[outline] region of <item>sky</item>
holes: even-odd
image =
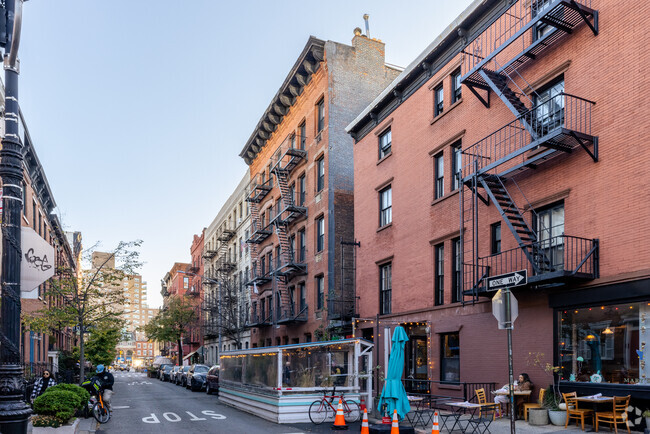
[[[386,62],[406,67],[470,4],[470,0],[388,1],[383,0],[307,2],[303,1],[133,0],[33,0],[25,3],[19,55],[21,64],[19,99],[28,129],[54,195],[64,230],[81,231],[85,248],[99,243],[99,250],[113,251],[119,241],[142,240],[140,273],[148,284],[150,306],[161,305],[160,281],[175,262],[190,262],[190,247],[194,236],[209,226],[246,171],[246,164],[238,155],[310,36],[350,44],[355,26],[364,29],[363,13],[370,14],[370,36],[386,42]]]

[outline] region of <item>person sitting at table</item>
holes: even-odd
[[[526,373],[521,373],[518,378],[518,379],[514,384],[514,391],[523,391],[532,390],[533,384],[528,374]],[[501,417],[502,415],[501,409],[507,404],[509,403],[509,394],[504,395],[503,394],[499,395],[495,395],[494,402],[500,404],[500,409],[497,413],[497,417]],[[505,385],[502,389],[508,390],[508,385]],[[515,405],[519,405],[518,401]]]

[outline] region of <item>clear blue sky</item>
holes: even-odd
[[[340,1],[314,2],[296,1],[136,0],[33,0],[25,3],[20,54],[21,65],[20,102],[34,144],[52,189],[65,230],[81,230],[86,247],[100,241],[104,249],[111,249],[121,240],[142,239],[143,277],[148,283],[150,305],[160,305],[160,280],[175,262],[189,262],[192,236],[208,226],[245,172],[245,164],[238,154],[310,36],[349,44],[355,27],[364,28],[363,13],[370,14],[370,34],[386,43],[386,62],[406,67],[470,4],[470,0],[450,1]]]

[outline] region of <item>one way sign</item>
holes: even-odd
[[[509,288],[517,286],[522,286],[527,284],[527,269],[517,271],[492,277],[487,278],[487,291],[493,291],[508,287]]]

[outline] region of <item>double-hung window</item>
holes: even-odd
[[[462,176],[461,172],[462,166],[462,145],[461,141],[460,141],[453,144],[451,148],[452,150],[452,185],[454,191],[460,187],[460,179]]]
[[[441,85],[434,89],[434,117],[438,116],[439,115],[443,112],[444,104],[444,89],[442,85]]]
[[[324,276],[321,275],[316,277],[316,299],[317,301],[316,306],[317,310],[319,310],[323,309],[324,305]]]
[[[379,158],[380,160],[391,153],[392,135],[390,127],[389,129],[382,133],[379,137]]]
[[[537,92],[533,101],[535,105],[534,114],[533,127],[540,136],[544,135],[556,128],[561,127],[564,123],[565,107],[564,84],[564,80],[562,79]]]
[[[380,301],[379,311],[380,315],[391,314],[391,302],[392,280],[392,263],[388,263],[380,266],[380,286],[379,290],[380,298],[379,303]]]
[[[555,271],[564,269],[564,203],[559,203],[541,210],[537,212],[536,224],[537,236],[540,247],[546,258],[540,258],[541,262],[539,265],[542,270],[548,270],[549,264],[552,269],[547,271]],[[547,263],[545,259],[549,259]]]
[[[456,72],[451,75],[452,87],[452,104],[460,100],[462,96],[461,74],[461,70],[457,70]]]
[[[324,129],[325,123],[325,118],[324,120],[325,115],[324,110],[324,99],[321,99],[317,104],[317,133],[319,133]]]
[[[462,301],[462,276],[461,272],[462,268],[461,259],[461,245],[460,238],[455,238],[457,239],[452,240],[453,267],[452,272],[452,302],[458,302]]]
[[[460,351],[459,332],[440,334],[441,343],[440,356],[440,370],[441,376],[440,381],[448,383],[460,383]]]
[[[320,157],[316,162],[317,187],[317,191],[319,192],[323,190],[324,188],[325,166],[324,165],[324,157]]]
[[[502,223],[498,222],[491,225],[491,254],[497,254],[501,252],[501,224]]]
[[[443,152],[434,157],[434,163],[435,167],[434,174],[435,181],[434,190],[434,199],[441,198],[444,194],[444,163]]]
[[[305,150],[306,144],[306,124],[304,121],[298,126],[299,132],[299,149],[301,150]]]
[[[316,221],[317,236],[316,243],[317,252],[321,252],[324,248],[325,226],[325,224],[324,217],[320,216]]]
[[[382,227],[392,223],[392,187],[388,186],[379,192],[380,212],[380,227]]]
[[[299,252],[298,258],[301,263],[305,261],[306,257],[306,235],[304,227],[303,229],[302,229],[298,232],[299,244]]]
[[[297,204],[300,206],[304,206],[306,195],[306,189],[305,176],[303,173],[298,179],[298,197]]]
[[[434,281],[435,301],[435,305],[440,305],[444,304],[444,244],[439,244],[434,247],[434,264],[435,272]]]

